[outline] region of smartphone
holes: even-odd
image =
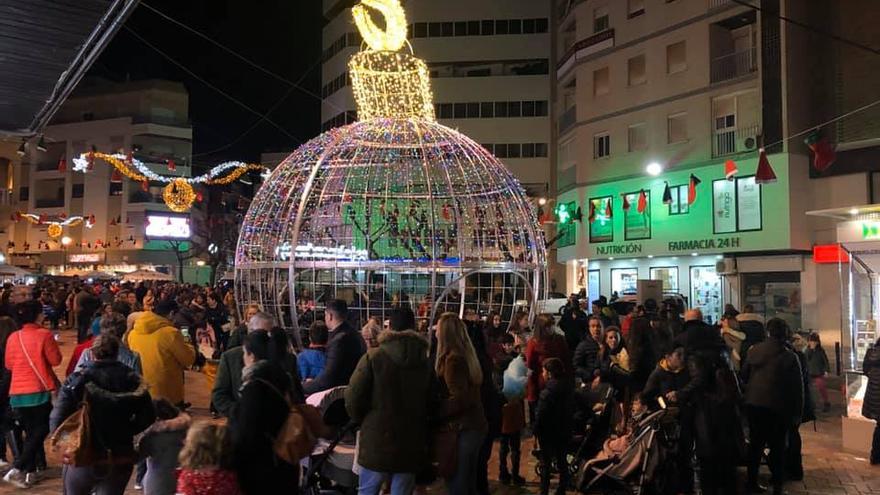
[[[189,328],[185,326],[180,329],[182,335],[187,339],[191,338],[190,337]]]
[[[657,397],[657,401],[661,408],[662,409],[667,409],[667,405],[664,398],[661,396],[659,397]]]

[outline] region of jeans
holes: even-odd
[[[133,464],[125,465],[95,466],[86,466],[78,467],[70,465],[63,466],[64,495],[89,495],[93,493],[97,495],[123,495],[133,470]]]
[[[360,465],[358,495],[378,495],[384,482],[390,479],[391,489],[391,495],[411,495],[415,489],[416,483],[415,481],[416,473],[387,473],[372,471]]]
[[[37,458],[43,447],[44,442],[49,433],[49,417],[52,410],[52,406],[51,401],[37,406],[21,408],[16,408],[16,412],[19,416],[19,420],[24,431],[25,437],[20,455],[14,462],[14,467],[25,472],[33,472],[36,470]]]
[[[457,449],[456,470],[455,474],[450,478],[446,480],[447,490],[450,495],[477,495],[477,468],[480,450],[487,432],[476,430],[464,430],[459,433]]]
[[[768,463],[772,476],[773,487],[781,487],[784,481],[784,466],[786,439],[790,429],[784,418],[767,408],[750,406],[748,410],[750,440],[748,458],[748,480],[751,485],[757,483],[758,470],[765,445],[769,447]]]
[[[499,472],[503,474],[514,475],[518,476],[521,456],[521,432],[510,434],[502,434],[500,441],[499,455],[500,467]],[[508,455],[510,455],[510,468],[508,471],[507,462]]]
[[[477,493],[480,495],[490,495],[488,476],[488,465],[494,444],[495,438],[489,435],[486,435],[480,448],[477,467],[477,483],[476,481]]]
[[[569,484],[569,474],[565,445],[556,445],[545,442],[541,442],[539,438],[540,456],[540,460],[543,465],[543,469],[541,470],[540,493],[545,495],[549,493],[550,484],[552,475],[552,466],[555,465],[559,473],[559,484],[555,493],[564,493]]]

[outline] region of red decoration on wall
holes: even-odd
[[[588,221],[591,223],[595,221],[596,217],[596,208],[595,204],[593,200],[590,200],[589,203],[588,217]]]
[[[732,160],[727,160],[725,163],[725,177],[729,180],[733,180],[735,176],[738,172],[737,164]]]
[[[167,167],[169,171],[176,171],[176,164],[174,160],[173,159],[169,159],[167,163]]]
[[[755,177],[755,183],[762,184],[772,183],[777,181],[777,177],[769,162],[764,148],[760,148],[758,166]]]
[[[605,214],[606,218],[610,219],[613,217],[613,213],[612,202],[610,198],[606,200]]]
[[[644,189],[642,189],[639,194],[637,206],[637,211],[640,213],[644,213],[647,207],[647,197],[646,193]]]
[[[692,205],[696,201],[697,195],[697,186],[701,183],[700,179],[693,174],[691,174],[689,183],[688,192],[688,205]]]
[[[628,212],[631,207],[631,205],[628,199],[627,194],[621,194],[622,198],[622,208],[624,212]]]
[[[58,172],[63,173],[65,173],[67,169],[67,164],[65,156],[61,156],[59,160],[57,168]]]

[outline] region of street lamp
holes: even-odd
[[[70,237],[66,236],[63,236],[61,240],[62,245],[66,248],[72,243],[72,239]]]
[[[663,170],[663,166],[656,162],[651,162],[653,163],[648,164],[646,168],[646,172],[652,176],[657,176],[661,174]]]
[[[196,263],[197,266],[201,267],[205,266],[206,262],[203,260],[198,260]]]

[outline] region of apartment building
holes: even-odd
[[[565,224],[557,255],[566,265],[568,291],[585,290],[591,299],[603,295],[636,293],[638,279],[662,280],[663,292],[680,294],[716,322],[727,302],[741,308],[748,303],[766,317],[782,316],[795,328],[829,330],[829,340],[837,340],[841,323],[837,267],[813,262],[812,249],[816,243],[834,242],[834,228],[806,211],[853,206],[843,198],[855,194],[861,206],[872,202],[867,185],[878,181],[869,166],[869,144],[876,144],[876,113],[862,113],[823,129],[831,141],[840,143],[836,165],[822,174],[811,168],[811,155],[799,133],[874,99],[878,61],[813,32],[782,21],[778,15],[875,40],[866,1],[844,7],[832,2],[799,2],[759,1],[761,11],[727,0],[567,0],[556,3],[559,60],[556,66],[558,126],[558,201],[570,210],[581,206],[584,221]],[[755,183],[759,147],[764,146],[778,180],[767,184]],[[738,170],[728,181],[725,164],[730,159]],[[699,181],[690,202],[687,193],[694,177]]]
[[[157,80],[117,83],[100,80],[85,81],[59,110],[50,125],[44,129],[46,151],[40,151],[32,140],[8,184],[16,211],[42,216],[48,221],[74,216],[94,219],[94,225],[88,229],[84,224],[64,227],[63,237],[54,239],[47,236],[47,226],[21,221],[11,223],[5,231],[7,249],[11,263],[52,274],[71,269],[129,271],[140,268],[166,268],[173,274],[178,259],[164,236],[162,226],[188,223],[197,210],[182,214],[169,212],[162,198],[163,183],[151,183],[146,191],[141,183],[115,176],[111,165],[98,161],[88,173],[73,171],[73,159],[92,149],[109,153],[133,151],[133,156],[146,164],[157,174],[187,176],[191,175],[192,129],[188,119],[188,93],[181,83]],[[168,164],[172,159],[175,164],[173,171]]]

